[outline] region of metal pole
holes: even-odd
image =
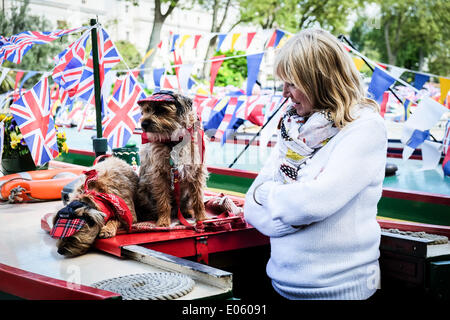
[[[95,103],[96,115],[96,124],[97,138],[93,138],[93,147],[96,157],[106,154],[107,148],[107,140],[104,138],[102,138],[102,110],[101,95],[100,72],[99,68],[98,47],[97,32],[97,28],[93,27],[91,31],[92,49],[93,66],[94,86]],[[97,23],[97,19],[90,19],[90,26],[95,26]]]

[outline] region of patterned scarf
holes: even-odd
[[[280,181],[286,184],[297,180],[299,171],[305,164],[306,160],[310,158],[334,136],[339,131],[334,124],[324,112],[315,112],[309,118],[305,118],[298,115],[294,107],[290,106],[283,117],[281,119],[278,127],[280,130],[278,137],[279,150],[278,165],[278,169],[275,177],[276,181]]]
[[[94,190],[89,189],[88,186],[89,182],[94,181],[98,179],[98,175],[97,170],[93,169],[85,172],[84,173],[86,176],[84,187],[84,193],[92,196],[95,203],[101,212],[102,212],[106,215],[105,219],[105,223],[112,217],[121,218],[126,224],[129,231],[131,228],[133,218],[130,210],[124,200],[120,197],[113,194],[100,193]]]

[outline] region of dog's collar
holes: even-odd
[[[98,176],[97,170],[93,169],[91,170],[82,172],[86,175],[86,180],[84,186],[84,193],[90,195],[93,199],[96,205],[102,213],[106,214],[105,221],[106,222],[112,217],[116,216],[120,218],[127,224],[128,230],[131,230],[132,222],[133,218],[132,217],[131,212],[124,200],[120,197],[113,194],[100,193],[94,190],[90,190],[88,187],[89,182],[97,180]]]
[[[177,144],[183,140],[183,136],[179,137],[179,141],[173,139],[165,141],[150,141],[147,137],[147,136],[146,132],[142,132],[141,136],[141,140],[142,144],[153,143],[161,143],[166,145],[172,148]],[[197,143],[199,146],[199,150],[201,157],[201,162],[204,163],[205,147],[204,130],[200,129],[197,129],[196,132],[198,136]],[[195,143],[195,140],[194,127],[192,127],[187,129],[191,137],[191,141]],[[201,146],[199,145],[201,142]]]

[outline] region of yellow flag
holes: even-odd
[[[234,46],[236,42],[240,35],[240,33],[237,33],[232,35],[231,47],[231,51],[235,50],[234,49]]]
[[[440,103],[443,104],[448,92],[450,89],[450,79],[446,78],[439,78],[440,80],[441,94]]]
[[[364,64],[364,62],[361,58],[357,57],[353,57],[353,60],[356,67],[358,71],[360,71]]]
[[[179,48],[182,48],[183,44],[184,46],[185,41],[191,37],[191,35],[184,35],[182,38],[182,39],[179,45]]]

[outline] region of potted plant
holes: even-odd
[[[37,166],[35,165],[30,152],[17,124],[12,115],[6,114],[0,114],[0,122],[4,121],[4,140],[1,167],[4,175],[19,172],[43,169],[48,168],[48,163],[41,166]],[[57,132],[57,142],[60,156],[62,152],[68,153],[67,141],[65,132]]]

